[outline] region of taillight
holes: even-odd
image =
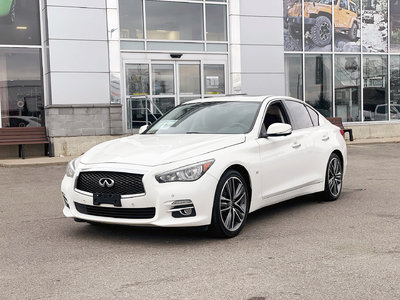
[[[343,138],[345,138],[345,132],[341,129],[340,128],[340,132]]]

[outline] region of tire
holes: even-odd
[[[326,45],[330,44],[332,37],[332,26],[331,22],[329,18],[325,16],[320,16],[316,18],[316,23],[311,29],[312,40],[314,44],[320,47],[326,46]]]
[[[302,33],[301,30],[300,30],[294,26],[293,25],[289,25],[289,32],[292,38],[297,39],[301,38]]]
[[[357,39],[357,33],[358,27],[354,22],[351,28],[348,33],[348,38],[352,41],[356,41]]]
[[[237,236],[243,228],[247,219],[249,209],[250,199],[247,185],[243,176],[238,172],[234,170],[229,170],[223,174],[217,186],[215,194],[212,215],[212,221],[209,230],[212,235],[216,237],[229,238]]]
[[[343,185],[343,166],[341,160],[337,154],[332,153],[328,161],[325,177],[325,189],[323,193],[323,197],[325,201],[334,201],[338,199],[341,193]]]
[[[5,18],[6,18],[6,22],[10,24],[14,23],[15,19],[15,7],[16,3],[15,5],[16,0],[12,1],[11,7],[9,13]]]

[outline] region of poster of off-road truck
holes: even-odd
[[[303,5],[300,0],[285,0],[285,6],[284,10],[285,20],[285,27],[287,31],[285,42],[290,43],[291,38],[294,45],[288,45],[288,48],[299,48],[297,49],[287,49],[285,50],[301,51],[301,45],[296,46],[296,42],[299,43],[302,39],[302,27],[304,23],[304,46],[306,51],[332,51],[332,35],[335,31],[335,47],[336,51],[342,51],[343,47],[347,46],[346,52],[353,52],[360,51],[359,35],[360,23],[360,9],[359,0],[335,0],[332,7],[332,0],[305,0]],[[332,15],[334,11],[334,27],[332,23]]]

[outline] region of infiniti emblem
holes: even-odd
[[[102,178],[99,180],[99,184],[101,187],[105,187],[109,188],[113,187],[115,182],[114,181],[113,179],[109,178]]]

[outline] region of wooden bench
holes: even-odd
[[[5,128],[0,128],[0,146],[13,145],[19,145],[19,157],[22,157],[22,159],[25,159],[25,152],[24,145],[31,144],[45,144],[45,155],[52,156],[51,145],[47,137],[45,127],[9,127]]]
[[[346,132],[350,134],[349,135],[350,141],[353,141],[353,136],[352,129],[348,128],[344,128],[341,117],[334,117],[330,118],[327,118],[328,122],[329,121],[334,125],[338,127],[344,131],[346,134]]]

